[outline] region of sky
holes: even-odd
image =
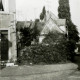
[[[47,11],[48,10],[49,10],[53,12],[53,14],[55,14],[58,18],[58,10],[57,10],[59,5],[58,2],[58,0],[16,0],[16,14],[17,20],[23,20],[21,21],[26,20],[24,21],[28,20],[26,21],[37,19],[35,18],[39,18],[39,16],[42,10],[43,6],[45,6]],[[69,2],[70,6],[71,18],[73,22],[77,27],[80,32],[80,0],[69,0],[70,4]]]

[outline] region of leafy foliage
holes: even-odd
[[[66,19],[66,27],[68,31],[68,36],[69,40],[75,40],[73,41],[78,42],[79,38],[78,33],[76,26],[76,25],[73,24],[71,18],[70,9],[69,4],[69,0],[59,0],[59,4],[58,11],[59,13],[58,14],[59,18],[64,19]]]
[[[25,63],[26,60],[28,63],[32,62],[33,64],[37,64],[41,63],[50,64],[63,62],[67,62],[68,60],[69,59],[70,59],[69,53],[70,54],[68,51],[66,37],[65,39],[64,35],[57,33],[49,33],[46,37],[42,44],[35,44],[28,47],[25,47],[25,48],[21,50],[21,54],[18,60],[20,63]],[[47,42],[48,44],[49,45],[46,44]],[[57,38],[56,36],[57,34]],[[49,41],[51,42],[48,42]]]
[[[56,32],[49,32],[46,36],[44,40],[43,39],[43,43],[48,44],[55,44],[53,43],[57,44],[57,42],[61,41],[62,43],[62,40],[66,39],[64,35],[62,33]],[[61,38],[64,37],[63,39]]]
[[[31,31],[32,33],[32,28],[31,30],[28,26],[27,28],[25,27],[23,28],[21,28],[20,31],[21,32],[20,35],[21,36],[20,41],[22,44],[23,45],[30,46],[31,44],[31,40],[32,42],[33,38]]]
[[[41,14],[40,15],[40,19],[43,20],[46,13],[45,6],[44,6]]]
[[[69,5],[69,0],[59,0],[59,4],[58,11],[59,13],[58,14],[59,18],[69,20],[67,21],[71,20],[71,17]]]
[[[35,41],[37,41],[37,37],[39,34],[39,32],[37,28],[37,24],[39,21],[37,18],[34,23],[33,29],[32,27],[31,29],[32,23],[31,23],[29,27],[25,26],[23,25],[25,24],[20,23],[22,24],[18,23],[20,24],[17,24],[17,37],[18,45],[22,46],[21,47],[20,49],[26,46],[30,46],[32,41],[35,39]],[[19,34],[18,35],[18,33],[19,33]]]
[[[67,37],[69,41],[68,41],[70,45],[69,46],[69,47],[71,51],[69,51],[73,53],[76,47],[76,41],[77,43],[79,39],[78,32],[76,25],[74,25],[71,19],[70,9],[69,4],[69,0],[59,0],[58,14],[59,18],[64,19],[66,19],[66,28],[68,32],[68,33]],[[72,49],[71,50],[71,48],[72,48]]]
[[[33,39],[35,39],[37,43],[38,41],[37,35],[38,37],[40,35],[40,31],[38,29],[38,25],[36,24],[40,21],[37,19],[36,18],[35,23],[33,30],[33,35],[32,33]]]

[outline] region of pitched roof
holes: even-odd
[[[66,22],[65,24],[66,20],[67,19],[60,19],[55,16],[52,12],[47,11],[46,16],[45,15],[46,19],[44,20],[49,21],[47,20],[51,19],[59,26],[65,26]]]
[[[64,33],[64,31],[60,28],[60,26],[64,26],[65,27],[65,19],[60,19],[56,17],[52,12],[47,12],[44,21],[45,25],[43,26],[43,29],[42,32],[40,33],[45,34],[45,33],[48,33],[49,31],[54,31],[54,32],[57,31],[61,33]],[[49,23],[51,23],[49,24]],[[53,24],[55,24],[53,25]],[[54,26],[55,25],[55,26]],[[51,28],[51,29],[50,29]]]
[[[39,21],[39,22],[37,22],[37,29],[41,32],[43,31],[44,33],[48,33],[50,31],[49,26],[46,26],[49,22],[51,20],[53,24],[52,25],[50,25],[51,27],[54,27],[52,28],[52,31],[59,31],[59,32],[63,32],[63,30],[60,29],[60,26],[65,26],[65,22],[67,21],[65,19],[60,19],[55,16],[52,12],[50,12],[49,11],[46,13],[46,16],[45,16],[44,21]],[[34,21],[22,21],[21,22],[20,21],[16,23],[21,26],[20,27],[29,27],[30,26],[30,28],[34,28],[35,22]],[[55,27],[52,26],[54,23],[56,26]],[[31,26],[30,25],[31,25]],[[46,26],[46,27],[45,26]]]

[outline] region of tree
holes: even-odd
[[[44,6],[42,11],[40,15],[40,19],[43,20],[46,13],[45,6]]]
[[[33,38],[37,44],[38,40],[38,36],[40,35],[40,31],[38,29],[38,25],[39,19],[35,19],[35,20],[34,24],[35,22],[33,29],[33,33],[32,34]]]
[[[20,43],[21,43],[21,45],[23,48],[24,46],[30,46],[32,41],[34,40],[37,41],[37,36],[39,36],[39,31],[37,28],[39,26],[37,24],[39,22],[39,19],[36,19],[34,23],[34,27],[33,28],[31,28],[32,22],[29,27],[27,27],[25,26],[25,27],[22,27],[21,28],[19,27],[19,29],[18,30],[20,30],[19,32],[20,32]],[[18,26],[18,25],[17,25]],[[20,26],[20,25],[19,26]],[[24,25],[23,25],[24,26]]]
[[[20,37],[20,42],[22,45],[22,47],[26,46],[30,46],[31,44],[31,40],[32,42],[33,38],[31,33],[32,31],[33,30],[28,27],[25,27],[20,29],[20,33],[21,39]]]
[[[70,54],[71,52],[70,56],[71,54],[71,61],[74,61],[74,56],[75,52],[74,51],[76,48],[76,41],[77,43],[79,39],[78,32],[76,26],[77,25],[74,25],[71,19],[70,9],[69,4],[69,0],[59,0],[58,14],[59,18],[64,19],[66,19],[66,26],[68,33],[67,39],[68,37],[67,46],[68,47]]]
[[[69,4],[69,0],[59,0],[58,14],[59,18],[64,19],[66,19],[66,26],[68,33],[67,37],[68,39],[67,46],[69,50],[69,51],[71,54],[71,61],[74,61],[74,56],[75,52],[74,51],[76,48],[76,42],[80,41],[79,40],[78,32],[76,26],[77,25],[74,25],[71,19],[70,9]]]
[[[79,38],[78,33],[76,26],[77,25],[74,25],[71,19],[70,9],[69,4],[69,0],[59,0],[58,14],[59,18],[64,19],[66,19],[66,27],[68,31],[68,36],[69,40],[75,40],[73,41],[78,42]]]

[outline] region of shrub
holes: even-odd
[[[67,46],[67,41],[64,35],[57,33],[49,33],[43,41],[42,44],[35,44],[28,47],[25,47],[25,48],[21,50],[19,61],[19,62],[23,62],[22,63],[26,61],[29,63],[30,63],[30,62],[34,64],[38,64],[42,62],[47,64],[51,64],[56,63],[69,61],[67,60],[70,59],[69,53],[70,54],[68,49]]]

